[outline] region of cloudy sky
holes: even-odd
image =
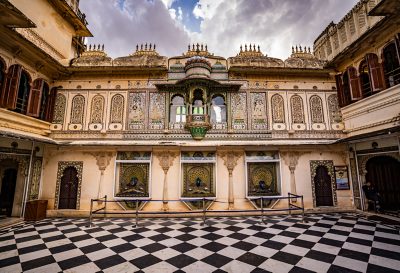
[[[188,43],[206,43],[210,52],[223,57],[235,56],[238,52],[241,44],[249,43],[260,45],[261,51],[269,56],[285,59],[290,55],[292,45],[300,44],[304,46],[312,46],[313,42],[331,21],[338,22],[355,5],[358,0],[80,0],[80,10],[86,14],[90,29],[94,36],[87,41],[92,44],[105,44],[105,49],[109,56],[114,58],[131,54],[139,43],[155,43],[159,53],[169,57],[179,55],[186,51]]]

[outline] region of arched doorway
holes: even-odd
[[[78,192],[79,183],[78,172],[76,168],[72,166],[68,166],[70,167],[65,168],[62,175],[61,180],[59,198],[59,203],[58,208],[61,209],[76,209]]]
[[[4,170],[1,182],[0,203],[0,215],[5,215],[9,217],[12,215],[12,211],[13,207],[15,191],[17,179],[17,169],[15,168],[8,168]]]
[[[321,166],[321,165],[316,168],[316,170],[314,180],[315,190],[316,206],[333,206],[333,199],[332,186],[331,177],[326,166]]]
[[[366,166],[367,173],[366,177],[366,181],[370,181],[372,185],[376,188],[382,199],[382,208],[386,210],[400,210],[400,162],[394,158],[387,156],[378,156],[372,158],[367,161]]]

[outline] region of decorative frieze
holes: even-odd
[[[246,105],[247,97],[246,93],[237,93],[231,95],[231,102],[232,124],[232,129],[237,130],[246,130],[247,128],[247,107]]]
[[[255,130],[264,130],[268,128],[267,115],[267,106],[266,102],[265,93],[251,93],[251,99],[252,121],[252,128]]]
[[[146,94],[144,93],[137,93],[131,92],[130,94],[129,92],[128,105],[128,128],[131,130],[143,130],[144,128],[145,116],[145,109],[146,104],[145,100]]]

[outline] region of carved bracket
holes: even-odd
[[[284,161],[289,168],[290,171],[293,175],[297,166],[299,158],[303,155],[308,153],[310,152],[308,152],[288,151],[286,152],[282,152],[281,154]]]
[[[169,169],[173,164],[174,160],[178,155],[179,153],[175,151],[158,151],[160,152],[155,152],[155,156],[158,158],[159,162],[159,163],[165,174],[167,173]]]
[[[95,157],[97,166],[98,166],[99,170],[103,173],[108,166],[110,162],[112,157],[114,156],[114,153],[112,152],[90,152],[89,154]]]
[[[224,161],[224,164],[227,168],[230,175],[231,175],[233,171],[237,164],[238,159],[243,155],[243,151],[218,151],[219,154]]]

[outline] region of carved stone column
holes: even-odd
[[[306,152],[296,152],[292,151],[294,152],[283,152],[281,153],[284,160],[290,171],[290,193],[295,194],[297,194],[296,184],[295,177],[295,172],[298,162],[298,160],[302,155],[308,153]]]
[[[113,157],[113,153],[111,152],[92,152],[91,155],[95,157],[96,161],[96,163],[100,171],[100,177],[99,181],[98,188],[97,198],[100,198],[104,196],[103,193],[103,188],[104,172],[105,170],[108,166],[112,157]]]
[[[228,204],[229,202],[228,208],[229,210],[234,209],[234,196],[233,175],[233,171],[237,164],[238,159],[242,156],[243,152],[241,151],[222,151],[218,153],[220,154],[220,155],[224,161],[224,165],[227,167],[229,175],[228,188]]]
[[[163,191],[163,198],[162,196],[163,201],[163,205],[162,209],[165,211],[169,210],[168,205],[168,185],[167,174],[169,169],[173,164],[173,162],[175,158],[178,154],[177,152],[167,151],[159,151],[161,152],[156,152],[155,154],[159,161],[159,163],[164,172]]]

